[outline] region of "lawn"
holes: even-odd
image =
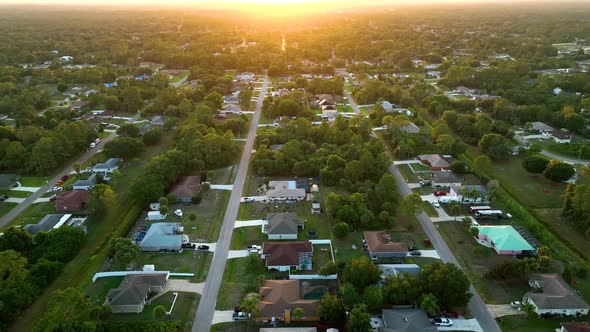
[[[176,83],[189,76],[189,71],[186,71],[182,73],[183,74],[173,76],[171,80],[169,81],[172,83]]]
[[[7,213],[19,204],[15,203],[0,202],[0,217],[4,216]]]
[[[533,210],[544,223],[548,225],[553,230],[557,232],[577,249],[583,255],[588,259],[590,259],[590,243],[584,235],[584,233],[578,230],[569,223],[565,219],[562,215],[562,208],[554,208],[552,209],[535,209]]]
[[[526,172],[522,166],[523,157],[520,157],[494,163],[494,175],[501,183],[502,187],[508,191],[513,197],[517,197],[520,202],[525,205],[532,208],[558,208],[563,206],[563,199],[562,195],[565,190],[566,184],[562,183],[555,183],[546,179],[540,174],[534,174]]]
[[[195,277],[191,278],[191,282],[200,282],[205,280],[206,278],[210,263],[212,259],[213,253],[190,250],[185,250],[181,253],[160,253],[140,252],[135,261],[135,268],[140,269],[145,265],[154,264],[157,270],[174,272],[179,273],[195,273]]]
[[[403,164],[395,166],[400,170],[401,173],[408,183],[415,183],[419,182],[419,180],[417,176],[410,167],[406,164]]]
[[[43,203],[38,203],[32,204],[14,219],[8,224],[5,228],[18,225],[33,224],[38,222],[46,215],[51,213],[55,213],[55,202],[45,202]]]
[[[572,318],[554,318],[548,319],[532,318],[528,318],[523,315],[515,315],[511,316],[504,316],[497,319],[503,332],[554,332],[561,329],[560,322],[573,321],[584,322],[588,320],[586,316],[578,319]]]
[[[440,233],[451,250],[454,253],[466,274],[478,291],[486,303],[493,304],[505,304],[516,299],[520,299],[529,289],[526,280],[508,280],[501,282],[491,279],[484,278],[484,273],[497,264],[508,260],[512,260],[512,257],[499,255],[492,249],[479,245],[472,236],[467,227],[461,222],[437,222],[437,227]]]
[[[115,277],[107,277],[98,279],[86,290],[86,294],[95,305],[101,305],[105,300],[106,296],[111,289],[119,286],[124,277],[120,276]]]
[[[414,171],[412,172],[429,172],[431,171],[429,167],[421,163],[416,162],[408,166]]]
[[[338,112],[346,112],[350,113],[354,112],[353,108],[349,105],[337,105],[337,107],[336,107]]]
[[[47,178],[43,177],[27,176],[21,176],[18,181],[19,182],[20,182],[22,186],[29,187],[39,187],[43,186],[47,182]]]
[[[32,193],[27,191],[9,190],[0,190],[0,195],[5,195],[9,197],[18,198],[25,198],[31,195]]]

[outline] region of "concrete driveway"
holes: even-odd
[[[230,250],[228,254],[228,259],[237,258],[241,258],[248,257],[249,253],[248,250]]]
[[[217,243],[206,243],[192,242],[195,243],[197,247],[201,245],[205,245],[209,246],[209,250],[206,250],[210,252],[215,252],[216,244]],[[194,250],[197,251],[201,251],[199,250]]]
[[[419,251],[423,254],[420,256],[413,256],[408,252],[407,256],[410,257],[417,257],[417,258],[421,257],[425,257],[439,259],[441,258],[436,250],[421,250]]]
[[[433,217],[431,218],[432,222],[451,221],[461,221],[465,218],[469,218],[470,220],[474,220],[474,218],[470,216],[463,215],[457,216],[449,216],[447,213],[446,217]],[[437,213],[439,210],[440,209],[437,209]]]
[[[455,319],[451,319],[453,322],[453,326],[447,327],[438,327],[436,328],[440,331],[467,331],[484,332],[483,330],[476,319],[468,319],[459,318]]]
[[[509,304],[501,304],[497,305],[487,304],[488,309],[489,309],[493,316],[497,318],[498,317],[506,316],[519,314],[523,313],[520,309],[520,311],[516,308],[511,307]]]
[[[411,159],[413,160],[397,160],[393,161],[393,164],[396,165],[411,164],[420,163],[420,161],[415,159]]]
[[[227,190],[231,191],[233,189],[233,185],[225,185],[217,184],[219,185],[212,184],[211,186],[210,184],[210,189],[223,190]]]
[[[20,186],[20,185],[11,189],[12,190],[20,191],[35,192],[42,188],[43,187],[32,187]]]
[[[262,219],[259,219],[255,220],[249,220],[239,221],[239,220],[235,222],[234,228],[246,227],[257,226],[261,226],[267,224],[267,221]]]
[[[192,283],[187,280],[179,279],[169,279],[166,284],[164,289],[167,291],[186,292],[193,293],[202,294],[205,283]]]
[[[247,197],[242,197],[240,200],[240,202],[246,202],[246,198],[250,199],[252,201],[256,201],[260,202],[263,201],[267,201],[268,199],[268,197],[266,196],[249,196]]]
[[[214,313],[213,317],[212,324],[222,323],[229,322],[233,322],[233,315],[234,311],[232,310],[228,310],[222,311],[216,310]]]
[[[19,204],[23,202],[26,198],[18,198],[14,197],[10,197],[5,200],[2,202],[11,203],[19,203]]]

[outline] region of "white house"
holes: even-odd
[[[529,281],[529,285],[537,291],[526,293],[523,298],[523,302],[527,302],[533,305],[536,313],[540,315],[547,314],[557,314],[570,316],[575,315],[587,315],[590,307],[586,301],[558,274],[533,274]]]
[[[449,196],[458,198],[461,204],[484,203],[489,203],[489,193],[485,186],[477,185],[470,185],[468,186],[452,186],[450,189]]]
[[[557,143],[563,144],[566,143],[570,143],[571,141],[571,135],[569,131],[563,130],[553,130],[551,131],[543,131],[541,135],[546,139],[550,139]]]
[[[119,168],[120,163],[122,162],[122,158],[111,158],[106,161],[107,162],[101,163],[97,163],[94,167],[90,168],[93,173],[99,173],[106,174],[111,173]]]

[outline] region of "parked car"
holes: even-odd
[[[68,180],[69,179],[69,175],[65,175],[61,177],[61,180],[64,182]]]
[[[9,198],[7,197],[9,196],[4,195],[0,195],[0,201],[4,201]]]
[[[434,191],[434,196],[446,196],[448,193],[444,191],[436,191],[435,193]]]
[[[61,186],[62,185],[64,181],[63,180],[59,180],[56,182],[56,186]]]
[[[201,250],[205,251],[209,250],[210,247],[207,245],[200,245],[196,248],[199,250]]]
[[[185,243],[180,246],[183,248],[191,249],[196,249],[196,244],[194,243]]]
[[[441,318],[435,318],[434,321],[434,325],[437,326],[451,326],[453,325],[452,320],[449,319],[444,317],[439,317]]]
[[[453,318],[459,318],[459,314],[457,312],[449,311],[444,311],[443,314],[443,316]]]
[[[53,202],[54,201],[57,199],[58,195],[56,194],[52,195],[49,199],[49,201]]]
[[[420,185],[424,187],[431,186],[432,186],[432,183],[429,181],[420,181]]]
[[[410,246],[408,249],[409,253],[410,252],[418,250],[418,248],[414,246]]]
[[[89,148],[91,149],[95,147],[96,145],[96,143],[92,142],[91,144],[90,142]]]
[[[178,210],[175,210],[174,214],[178,217],[182,218],[183,217],[183,213],[181,209],[176,209]]]
[[[248,253],[253,254],[251,253],[256,254],[258,254],[262,251],[259,249],[248,249]]]
[[[262,248],[261,246],[257,245],[250,245],[252,246],[248,246],[247,249],[250,250],[261,250]]]
[[[481,225],[476,221],[475,220],[471,221],[472,228],[473,227],[478,227]]]
[[[433,204],[432,205],[436,208],[440,208],[440,203],[436,201],[431,203]]]
[[[421,256],[422,254],[420,250],[413,250],[415,251],[410,251],[410,255],[415,256]]]
[[[245,197],[241,200],[244,202],[250,202],[254,201],[254,198],[250,197]]]
[[[58,186],[55,186],[51,188],[51,191],[58,191],[58,192],[63,190],[63,188]]]
[[[234,312],[233,315],[233,320],[246,320],[247,318],[247,314],[243,312]]]
[[[511,307],[513,308],[517,308],[522,307],[522,302],[520,301],[512,301],[510,304]]]

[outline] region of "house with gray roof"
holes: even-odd
[[[462,181],[454,172],[450,171],[438,171],[433,173],[431,180],[434,187],[447,187],[460,186],[462,185]]]
[[[268,235],[268,239],[272,240],[297,239],[298,231],[304,229],[304,220],[298,218],[295,213],[272,213],[267,215],[267,223],[262,226],[262,232]]]
[[[180,223],[155,223],[151,225],[143,239],[139,245],[141,251],[146,252],[177,252],[181,251],[182,245],[184,243],[188,243],[188,236],[183,234],[184,230]]]
[[[570,316],[577,315],[587,315],[590,307],[586,301],[558,274],[532,274],[529,280],[529,285],[536,291],[527,292],[523,298],[523,302],[527,302],[533,305],[537,314],[542,315],[552,314],[553,315],[557,314]]]
[[[420,132],[420,128],[415,124],[413,122],[409,122],[408,124],[403,125],[399,128],[401,132],[416,134]]]
[[[93,173],[86,179],[79,179],[72,185],[72,189],[75,190],[90,190],[97,184],[96,175],[97,174]]]
[[[75,217],[71,214],[48,214],[41,219],[38,223],[34,224],[28,224],[24,226],[24,230],[33,235],[39,232],[48,232],[54,229],[59,228],[63,226],[74,227],[80,227],[85,233],[86,231],[84,224],[86,220],[86,217]]]
[[[416,277],[418,276],[421,270],[420,266],[416,264],[378,264],[378,267],[381,271],[381,278],[384,279],[389,275],[395,276],[407,274],[412,275]]]
[[[428,166],[431,170],[435,171],[448,170],[450,169],[450,165],[452,161],[453,157],[448,155],[432,154],[428,154],[424,155],[419,155],[418,158],[420,162]]]
[[[438,330],[432,323],[425,311],[418,309],[382,309],[383,327],[378,328],[378,332],[437,332]]]
[[[305,189],[297,187],[297,181],[269,181],[268,189],[265,195],[271,200],[279,201],[282,200],[301,200],[305,199],[306,195]]]
[[[119,169],[119,167],[123,159],[121,158],[111,158],[109,159],[103,163],[97,163],[94,167],[90,168],[93,173],[101,173],[106,174],[111,173],[115,170]]]
[[[164,126],[165,122],[165,120],[164,116],[156,116],[152,118],[150,122],[152,126]]]
[[[0,190],[9,190],[17,185],[18,175],[14,174],[0,174]]]
[[[113,313],[139,313],[143,311],[147,299],[154,293],[158,293],[163,292],[169,275],[166,271],[161,273],[131,274],[126,275],[120,285],[116,288],[110,290],[106,297],[105,305],[110,306]]]

